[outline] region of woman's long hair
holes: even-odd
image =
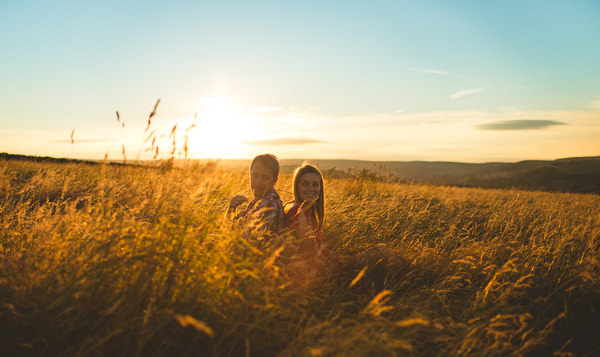
[[[319,179],[320,186],[320,190],[318,198],[308,207],[311,213],[315,219],[318,225],[319,229],[322,229],[324,220],[325,209],[324,194],[324,190],[323,177],[320,171],[314,166],[307,164],[305,164],[295,169],[293,177],[293,189],[294,201],[300,205],[304,202],[299,197],[299,186],[300,179],[304,174],[309,173],[314,173],[318,175]]]

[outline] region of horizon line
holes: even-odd
[[[305,161],[309,162],[324,161],[351,161],[371,163],[416,163],[420,162],[427,163],[448,163],[471,164],[486,164],[509,163],[515,163],[531,161],[541,161],[548,162],[571,159],[600,159],[600,155],[592,156],[557,157],[553,159],[539,159],[531,158],[513,161],[492,161],[474,162],[446,160],[376,160],[358,159],[336,158],[278,158],[279,161]],[[110,159],[106,160],[102,159],[65,157],[45,156],[18,154],[13,154],[5,152],[0,152],[0,159],[28,159],[26,158],[75,162],[93,162],[100,163],[105,161],[111,163],[122,163],[123,159]],[[212,161],[251,161],[253,158],[220,158],[204,157],[202,158],[174,158],[174,161]],[[135,159],[124,161],[129,164],[167,161],[172,158],[162,158],[160,159]]]

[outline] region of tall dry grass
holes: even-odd
[[[366,267],[362,278],[355,282],[362,265],[326,264],[295,259],[295,243],[286,236],[266,244],[244,236],[240,230],[223,220],[223,210],[232,195],[248,190],[247,173],[222,171],[214,165],[189,164],[180,170],[121,166],[0,161],[0,355],[202,355],[211,356],[458,355],[592,355],[600,352],[598,311],[600,307],[600,196],[591,195],[457,188],[380,182],[372,178],[326,178],[327,215],[324,235],[327,245],[338,255],[356,255],[377,243],[386,243],[403,263],[385,271],[384,281],[376,284],[377,261]],[[290,177],[283,174],[277,187],[284,200],[292,199]]]

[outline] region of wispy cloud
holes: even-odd
[[[589,108],[600,110],[600,100],[596,100],[591,102],[590,102],[588,106],[589,106]]]
[[[485,91],[485,88],[475,88],[477,89],[472,89],[462,90],[455,93],[450,96],[451,99],[455,99],[460,98],[465,96],[474,94],[479,93]]]
[[[505,130],[536,130],[543,129],[547,128],[551,126],[562,125],[568,125],[562,122],[551,120],[537,120],[527,119],[525,120],[512,120],[498,121],[485,124],[481,124],[474,127],[480,130],[496,130],[500,131]]]
[[[436,74],[441,75],[448,75],[449,73],[445,71],[441,70],[431,69],[427,69],[408,67],[404,67],[405,70],[422,73]]]
[[[318,143],[325,143],[325,141],[318,140],[307,138],[281,137],[283,138],[277,138],[265,140],[255,140],[245,141],[242,143],[249,145],[304,145]]]

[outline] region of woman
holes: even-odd
[[[297,238],[301,256],[317,258],[322,255],[329,259],[316,259],[324,263],[328,261],[345,270],[353,270],[368,267],[367,279],[374,283],[377,289],[383,289],[385,276],[392,271],[398,270],[408,265],[384,244],[377,244],[353,256],[334,254],[325,248],[322,238],[322,233],[325,211],[323,177],[320,171],[314,166],[305,164],[295,170],[293,177],[293,187],[294,201],[285,205],[285,227]]]
[[[310,250],[314,250],[318,253],[329,255],[329,251],[324,246],[322,238],[322,231],[325,212],[323,178],[321,172],[315,167],[311,165],[306,164],[296,169],[293,176],[293,189],[294,201],[285,205],[285,226],[304,246]]]

